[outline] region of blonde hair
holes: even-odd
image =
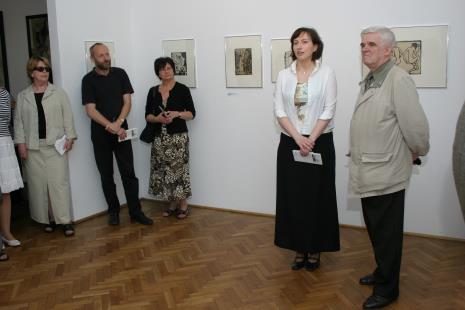
[[[33,81],[33,78],[31,77],[32,73],[37,66],[39,62],[43,62],[44,63],[46,67],[51,68],[50,64],[47,58],[38,56],[32,56],[28,61],[26,66],[27,74],[30,80]]]

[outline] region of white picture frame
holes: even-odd
[[[447,88],[447,61],[448,39],[448,25],[433,25],[429,26],[390,27],[395,34],[397,43],[392,56],[396,60],[396,64],[405,69],[411,76],[415,83],[417,88]],[[365,77],[369,70],[362,62],[362,76]]]
[[[196,88],[196,74],[195,39],[167,39],[162,41],[163,56],[167,57],[171,57],[175,64],[175,77],[177,81],[191,88]]]
[[[84,41],[85,57],[86,73],[91,71],[94,67],[94,63],[91,59],[90,51],[90,47],[96,43],[101,43],[107,46],[109,50],[111,59],[111,65],[114,66],[116,65],[116,58],[115,47],[114,42],[110,41]]]
[[[263,87],[262,60],[262,50],[261,35],[242,35],[238,36],[225,36],[225,64],[226,86],[228,88],[259,88]]]
[[[282,38],[278,38],[276,39],[271,39],[270,47],[271,49],[271,79],[272,83],[276,82],[279,72],[288,67],[289,67],[293,60],[291,56],[292,49],[290,39]]]

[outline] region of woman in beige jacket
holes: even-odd
[[[44,230],[51,233],[58,224],[62,224],[65,236],[70,236],[74,234],[74,229],[72,225],[68,162],[67,152],[72,148],[76,136],[73,119],[68,97],[64,91],[49,82],[51,68],[47,59],[40,57],[30,57],[27,66],[27,73],[33,83],[18,95],[18,99],[14,122],[14,135],[20,156],[24,162],[28,192],[31,217],[36,221],[45,225]],[[55,142],[64,138],[64,144],[60,151],[65,151],[61,155],[55,146]]]

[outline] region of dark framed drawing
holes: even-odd
[[[43,57],[47,59],[51,65],[51,58],[49,37],[48,20],[48,14],[41,14],[37,15],[26,16],[26,20],[27,32],[28,43],[29,57],[36,56]],[[52,71],[49,78],[50,82],[53,82],[53,71]]]
[[[3,13],[4,12],[0,11],[0,87],[5,87],[8,91],[9,89],[9,82],[7,65],[6,50],[3,19]]]
[[[34,56],[38,56],[47,58],[50,62],[50,44],[49,39],[48,18],[47,14],[36,15],[26,16],[27,33],[28,43],[29,57]]]

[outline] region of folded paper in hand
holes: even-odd
[[[322,158],[320,153],[316,153],[310,152],[307,156],[303,156],[301,155],[299,150],[293,150],[293,156],[295,161],[313,164],[322,165],[323,165]]]
[[[64,136],[57,140],[56,140],[55,144],[54,144],[57,151],[60,155],[63,155],[66,151],[65,147],[66,139],[67,138],[66,135],[62,135]]]

